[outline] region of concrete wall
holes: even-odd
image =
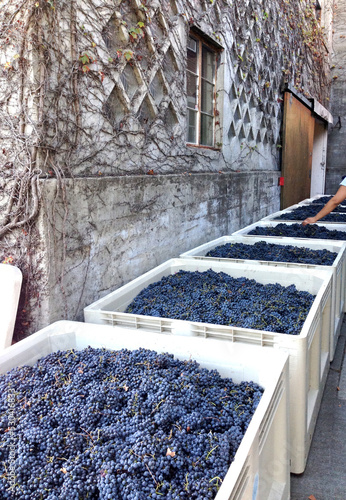
[[[331,108],[334,121],[333,125],[329,127],[327,158],[326,187],[326,193],[332,194],[336,191],[341,180],[342,176],[346,175],[346,0],[336,0],[334,22],[332,66]]]
[[[41,238],[45,252],[45,267],[48,271],[45,293],[41,293],[41,317],[37,318],[34,326],[38,328],[49,322],[61,319],[82,320],[84,307],[168,259],[219,236],[230,234],[234,231],[279,209],[278,172],[265,171],[256,173],[211,174],[152,176],[132,176],[77,179],[64,181],[63,186],[64,191],[57,195],[57,180],[50,180],[43,182],[44,210],[40,218]]]

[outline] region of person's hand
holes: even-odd
[[[309,224],[313,224],[317,222],[316,221],[315,217],[310,217],[306,219],[302,222],[303,227],[304,226]]]

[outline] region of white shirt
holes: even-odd
[[[345,186],[346,186],[346,177],[345,177],[340,184],[340,185]]]

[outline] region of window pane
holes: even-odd
[[[207,113],[211,115],[213,115],[213,100],[214,86],[206,81],[202,80],[201,104],[201,111]]]
[[[187,69],[192,72],[196,74],[198,73],[198,44],[195,40],[190,37],[189,38],[188,42],[187,57]]]
[[[200,144],[203,145],[209,146],[213,146],[213,117],[211,117],[207,115],[202,114],[201,117],[201,133]]]
[[[196,132],[197,116],[197,112],[190,110],[188,110],[188,127],[187,138],[187,142],[192,143],[196,143]]]
[[[214,83],[215,67],[215,53],[213,52],[205,46],[203,44],[202,49],[202,77]]]
[[[189,72],[187,72],[187,103],[188,107],[193,108],[195,108],[197,104],[197,86],[198,82],[197,77]]]

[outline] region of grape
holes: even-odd
[[[196,361],[179,361],[170,354],[160,354],[146,349],[114,351],[89,347],[81,351],[59,351],[42,358],[32,367],[27,366],[15,368],[0,378],[0,498],[10,498],[8,472],[10,464],[11,433],[15,441],[15,498],[19,500],[104,499],[144,500],[157,498],[176,499],[213,499],[226,474],[264,390],[252,381],[236,384],[229,378],[222,378],[217,371],[201,368]],[[11,410],[15,415],[15,422],[9,430],[9,397],[15,395],[15,401],[11,403]]]
[[[324,249],[320,250],[313,250],[308,248],[285,245],[273,244],[261,241],[252,245],[235,242],[229,243],[215,247],[206,254],[207,257],[242,259],[282,262],[289,262],[310,264],[317,265],[332,265],[338,254]]]
[[[273,220],[300,220],[302,221],[309,217],[314,217],[318,213],[319,209],[312,205],[303,206],[296,208],[289,212],[284,213],[272,219]],[[330,213],[324,217],[320,219],[321,222],[325,221],[340,222],[338,223],[346,222],[346,207],[339,206],[333,209],[333,213]]]
[[[325,195],[327,196],[323,196],[316,199],[311,202],[312,204],[323,205],[327,203],[332,197],[332,195]]]
[[[280,223],[275,226],[258,226],[248,232],[247,235],[259,235],[274,236],[293,237],[336,240],[346,240],[346,231],[343,231],[331,229],[327,229],[326,227],[315,224],[311,224],[304,226],[301,224],[288,224]]]
[[[205,272],[193,272],[181,270],[175,274],[164,277],[159,281],[151,284],[142,290],[129,305],[125,312],[135,314],[233,326],[297,335],[299,334],[312,304],[315,296],[305,291],[298,291],[294,284],[286,287],[277,283],[264,285],[244,277],[234,278],[224,272],[218,273],[210,269]]]

